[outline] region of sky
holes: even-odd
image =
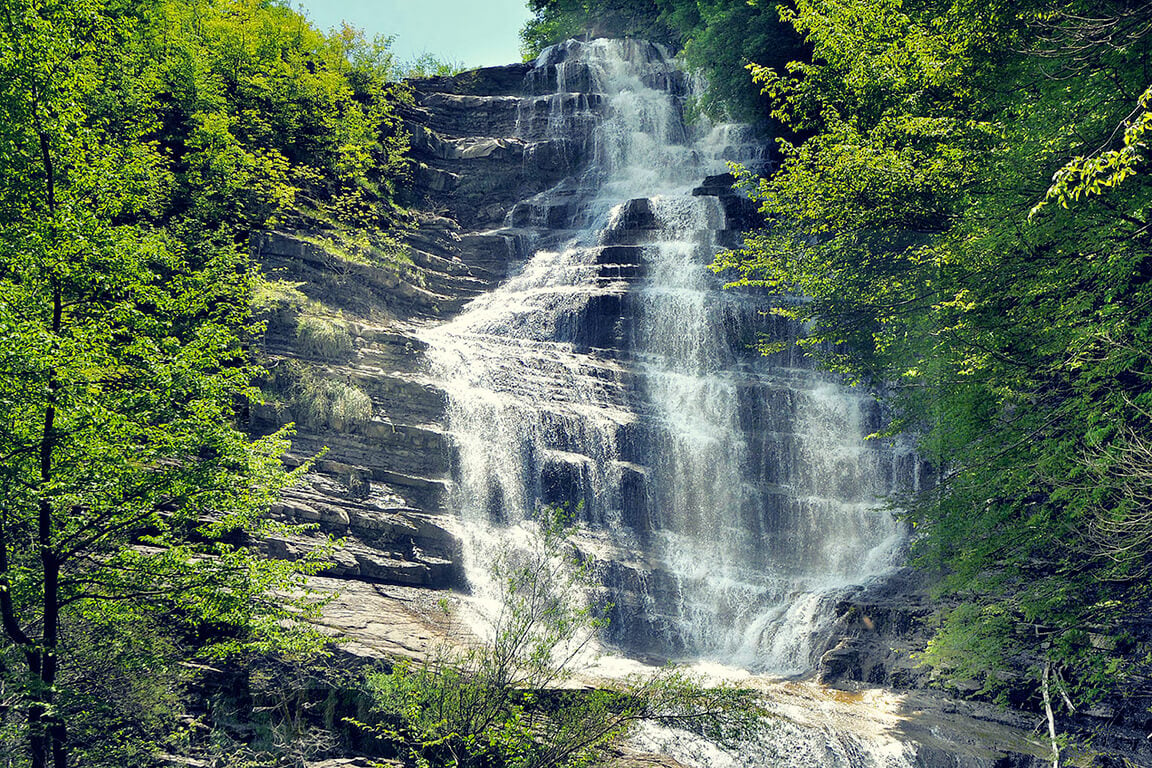
[[[292,0],[292,5],[303,12],[320,28],[326,30],[337,27],[344,21],[365,31],[369,37],[376,35],[395,35],[393,50],[401,61],[411,60],[424,53],[431,53],[444,60],[460,63],[469,68],[514,63],[520,61],[518,32],[530,15],[525,0]]]

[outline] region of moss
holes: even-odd
[[[366,233],[352,230],[329,229],[323,234],[297,234],[301,239],[318,247],[335,259],[348,265],[370,266],[389,271],[403,278],[412,270],[413,264],[408,248],[400,239],[388,233],[376,233],[370,236]]]
[[[270,280],[261,275],[254,285],[252,302],[254,311],[258,314],[263,314],[283,307],[300,308],[306,305],[308,301],[307,296],[298,289],[305,283],[282,280]]]

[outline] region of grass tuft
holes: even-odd
[[[322,378],[308,373],[297,383],[292,399],[293,410],[299,423],[313,428],[328,427],[338,431],[354,431],[373,418],[373,405],[370,396],[354,385],[336,380]]]
[[[316,357],[327,360],[345,360],[352,355],[354,348],[351,336],[343,325],[335,320],[314,315],[302,315],[299,320],[296,331],[299,352],[305,356]]]

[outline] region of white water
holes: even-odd
[[[580,230],[565,247],[536,252],[513,278],[468,305],[456,319],[424,332],[435,374],[449,397],[449,427],[455,447],[453,502],[465,526],[465,567],[477,593],[486,593],[486,560],[516,522],[533,518],[542,500],[578,503],[589,551],[604,560],[605,593],[617,606],[611,641],[624,651],[692,659],[717,659],[749,669],[790,675],[808,670],[831,604],[843,587],[873,578],[894,565],[905,532],[876,501],[893,488],[907,459],[894,449],[863,441],[879,417],[869,395],[842,387],[794,356],[765,361],[745,349],[765,323],[748,297],[724,291],[706,266],[718,250],[726,213],[717,198],[687,194],[707,175],[725,171],[725,159],[743,160],[755,153],[741,126],[685,126],[682,116],[684,81],[660,49],[641,42],[600,40],[559,46],[544,53],[529,81],[543,82],[555,66],[558,95],[524,99],[519,122],[530,126],[546,110],[548,132],[558,136],[593,123],[594,163],[573,186],[582,190],[582,205],[567,228]],[[561,98],[580,82],[604,99],[603,117],[591,110],[592,99]],[[603,267],[615,259],[640,263],[642,279]]]

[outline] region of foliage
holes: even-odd
[[[141,4],[140,71],[129,86],[151,86],[142,106],[154,114],[156,138],[174,157],[177,180],[172,206],[183,207],[206,226],[217,226],[226,218],[232,226],[293,226],[315,221],[340,229],[388,228],[399,217],[389,200],[406,171],[406,139],[394,107],[406,96],[392,84],[395,65],[384,39],[369,41],[348,26],[328,38],[310,27],[300,15],[280,5],[252,0],[196,0],[190,3],[156,2]],[[127,123],[140,120],[138,115],[119,115]]]
[[[304,364],[296,359],[274,361],[262,374],[260,381],[264,402],[274,407],[280,424],[293,421],[313,429],[330,428],[339,431],[355,431],[373,419],[375,407],[369,395],[348,380],[333,378],[333,374],[324,368]]]
[[[558,689],[558,684],[572,677],[594,631],[606,621],[582,602],[585,589],[591,585],[590,563],[578,561],[569,543],[564,513],[547,510],[539,535],[530,551],[505,550],[493,565],[493,576],[500,588],[500,608],[487,643],[471,649],[444,648],[421,664],[399,663],[391,672],[370,674],[368,681],[375,702],[374,723],[359,725],[380,738],[396,744],[404,756],[421,766],[500,766],[534,768],[587,765],[599,758],[642,719],[699,732],[720,743],[733,743],[753,732],[761,716],[750,692],[727,687],[704,688],[671,667],[649,677],[619,681],[596,691]]]
[[[946,681],[973,681],[980,684],[980,694],[1003,696],[1002,680],[996,673],[1003,669],[1006,657],[1010,656],[1013,618],[1005,614],[1001,605],[982,606],[972,603],[963,603],[956,608],[943,614],[940,629],[929,642],[922,659],[940,672]]]
[[[1119,185],[1127,178],[1135,174],[1144,158],[1141,152],[1148,149],[1143,137],[1152,127],[1152,85],[1140,97],[1136,110],[1123,121],[1123,146],[1119,149],[1111,149],[1099,152],[1093,157],[1076,157],[1057,172],[1044,200],[1032,210],[1033,215],[1048,201],[1055,200],[1064,207],[1084,196],[1101,194],[1108,189]]]
[[[299,238],[320,248],[331,261],[332,268],[342,275],[346,275],[353,265],[368,265],[391,271],[398,275],[404,275],[406,280],[419,281],[422,274],[409,270],[413,263],[408,248],[397,236],[396,231],[403,231],[404,222],[399,230],[389,231],[334,229],[326,230],[324,234],[297,234]],[[323,225],[337,227],[336,223],[329,219]]]
[[[299,289],[304,283],[281,280],[269,280],[262,276],[258,276],[253,290],[252,305],[253,313],[259,317],[285,308],[290,309],[300,309],[308,303],[308,297]]]
[[[466,67],[462,62],[449,59],[442,59],[432,53],[426,52],[413,59],[404,63],[399,67],[403,78],[418,79],[447,76],[453,76],[465,71]]]
[[[1152,189],[1142,157],[1152,8],[1117,2],[1025,2],[796,0],[782,13],[813,49],[812,60],[752,72],[773,99],[774,115],[805,140],[781,141],[784,164],[773,178],[748,182],[772,224],[741,251],[721,256],[716,267],[734,270],[733,282],[804,294],[806,302],[785,302],[773,310],[811,325],[808,345],[828,366],[856,381],[882,383],[898,419],[891,429],[918,433],[922,456],[938,467],[941,484],[907,501],[919,558],[963,604],[949,613],[927,659],[958,679],[977,672],[960,658],[977,650],[989,691],[1006,683],[996,670],[1045,655],[1082,700],[1091,700],[1145,671],[1139,642],[1118,642],[1125,623],[1147,614],[1144,579],[1152,554],[1142,502],[1152,488],[1145,451],[1152,420],[1150,205]]]
[[[207,710],[177,739],[179,754],[193,756],[214,768],[296,768],[340,753],[347,745],[341,716],[355,711],[359,697],[360,674],[331,657],[303,658],[279,655],[252,657],[233,665],[207,688]]]
[[[752,123],[763,122],[767,111],[767,100],[753,82],[747,68],[752,63],[771,68],[782,67],[789,61],[802,55],[800,40],[792,28],[780,21],[776,3],[727,0],[658,0],[662,19],[677,32],[682,42],[682,56],[688,68],[705,76],[708,86],[696,107],[712,118],[730,117]]]
[[[675,31],[660,19],[659,0],[529,0],[528,6],[534,15],[521,31],[522,47],[525,59],[535,58],[545,46],[567,39],[587,35],[594,37],[636,37],[664,44],[674,44],[678,42]]]
[[[326,38],[281,4],[261,0],[3,0],[0,7],[0,243],[0,593],[7,712],[21,715],[15,732],[32,767],[65,766],[69,749],[87,765],[143,762],[181,686],[180,659],[225,656],[242,649],[314,648],[317,642],[295,621],[314,607],[296,588],[320,558],[291,563],[261,560],[245,545],[253,538],[282,529],[262,516],[280,488],[296,480],[281,467],[287,431],[252,441],[238,429],[245,404],[256,397],[247,349],[259,329],[249,315],[256,278],[245,241],[252,230],[313,220],[348,229],[387,226],[400,216],[389,198],[407,167],[387,52],[348,29]]]
[[[187,658],[178,638],[165,624],[162,617],[144,615],[136,622],[124,622],[88,611],[66,623],[60,638],[61,656],[68,661],[59,671],[57,707],[68,714],[70,760],[73,764],[98,766],[147,765],[167,741],[175,724],[173,714],[184,709],[184,688],[192,676],[190,669],[180,663]],[[0,752],[8,765],[23,765],[23,718],[18,710],[8,711],[11,732],[0,738]],[[9,646],[8,664],[19,663]]]

